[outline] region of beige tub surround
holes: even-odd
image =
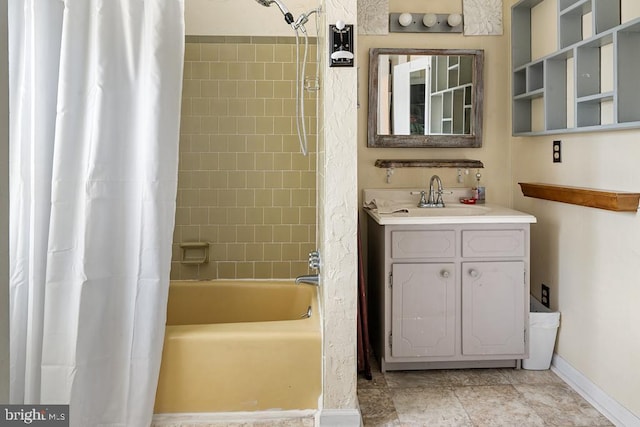
[[[173,281],[170,287],[164,348],[154,413],[217,412],[316,409],[321,391],[321,331],[316,287],[287,281],[207,281],[203,282]]]
[[[172,280],[251,279],[291,278],[308,273],[306,262],[307,254],[316,247],[316,92],[305,91],[305,109],[310,155],[301,156],[295,124],[296,98],[296,52],[295,37],[279,16],[278,23],[292,36],[288,37],[187,36],[184,69],[178,193],[171,276]],[[194,241],[210,243],[209,262],[185,264],[181,260],[181,244]],[[315,74],[316,38],[310,38],[307,75]],[[250,3],[242,7],[256,7],[264,19],[280,12]],[[235,16],[229,19],[238,22]]]

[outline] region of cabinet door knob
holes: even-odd
[[[441,277],[446,279],[450,277],[450,275],[449,271],[445,270],[442,270],[440,273]]]
[[[469,271],[469,275],[474,278],[479,276],[479,274],[477,270],[475,269],[470,269]]]

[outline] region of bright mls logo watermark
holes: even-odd
[[[38,427],[69,427],[69,405],[0,405],[0,427],[9,427],[30,425]]]

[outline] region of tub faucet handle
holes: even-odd
[[[319,250],[318,252],[317,250],[309,253],[308,264],[311,269],[320,269],[320,263],[321,263]]]

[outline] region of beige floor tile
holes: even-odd
[[[511,385],[495,385],[493,386],[482,386],[460,387],[455,388],[455,394],[470,417],[475,427],[515,427],[530,427],[545,426],[544,420],[540,418],[518,391]]]
[[[443,372],[449,380],[449,384],[453,386],[468,386],[491,385],[505,385],[510,383],[507,377],[498,369],[462,369],[458,370],[448,370]]]
[[[363,426],[366,427],[409,427],[397,420],[397,419],[390,421],[383,418],[382,419],[372,418],[364,418],[363,421]]]
[[[449,371],[435,370],[426,370],[424,371],[400,371],[386,372],[384,375],[389,388],[413,388],[418,387],[422,388],[433,387],[443,387],[452,385],[451,378],[447,373]]]
[[[402,425],[411,426],[426,426],[433,427],[456,426],[473,426],[467,414],[451,388],[441,387],[435,387],[426,389],[420,388],[391,389],[391,395],[400,421]]]
[[[560,383],[556,384],[520,384],[514,386],[523,396],[528,403],[544,421],[553,426],[601,426],[612,425],[609,421],[577,393],[565,384]]]
[[[554,373],[550,370],[529,370],[519,369],[521,370],[513,369],[501,369],[500,372],[508,379],[511,384],[534,384],[557,383],[563,383],[563,381]]]
[[[367,380],[362,373],[358,374],[357,381],[357,389],[387,387],[387,383],[384,375],[380,372],[379,368],[372,368],[372,380]]]
[[[358,384],[358,394],[365,427],[371,426],[390,427],[450,426],[498,427],[502,426],[596,427],[612,426],[610,422],[551,371],[535,371],[508,369],[397,371],[381,374],[379,368],[374,366],[372,382],[359,377]]]
[[[378,422],[390,422],[398,419],[395,407],[388,389],[384,388],[367,388],[367,389],[358,389],[358,397],[361,413],[364,419],[374,419]]]

